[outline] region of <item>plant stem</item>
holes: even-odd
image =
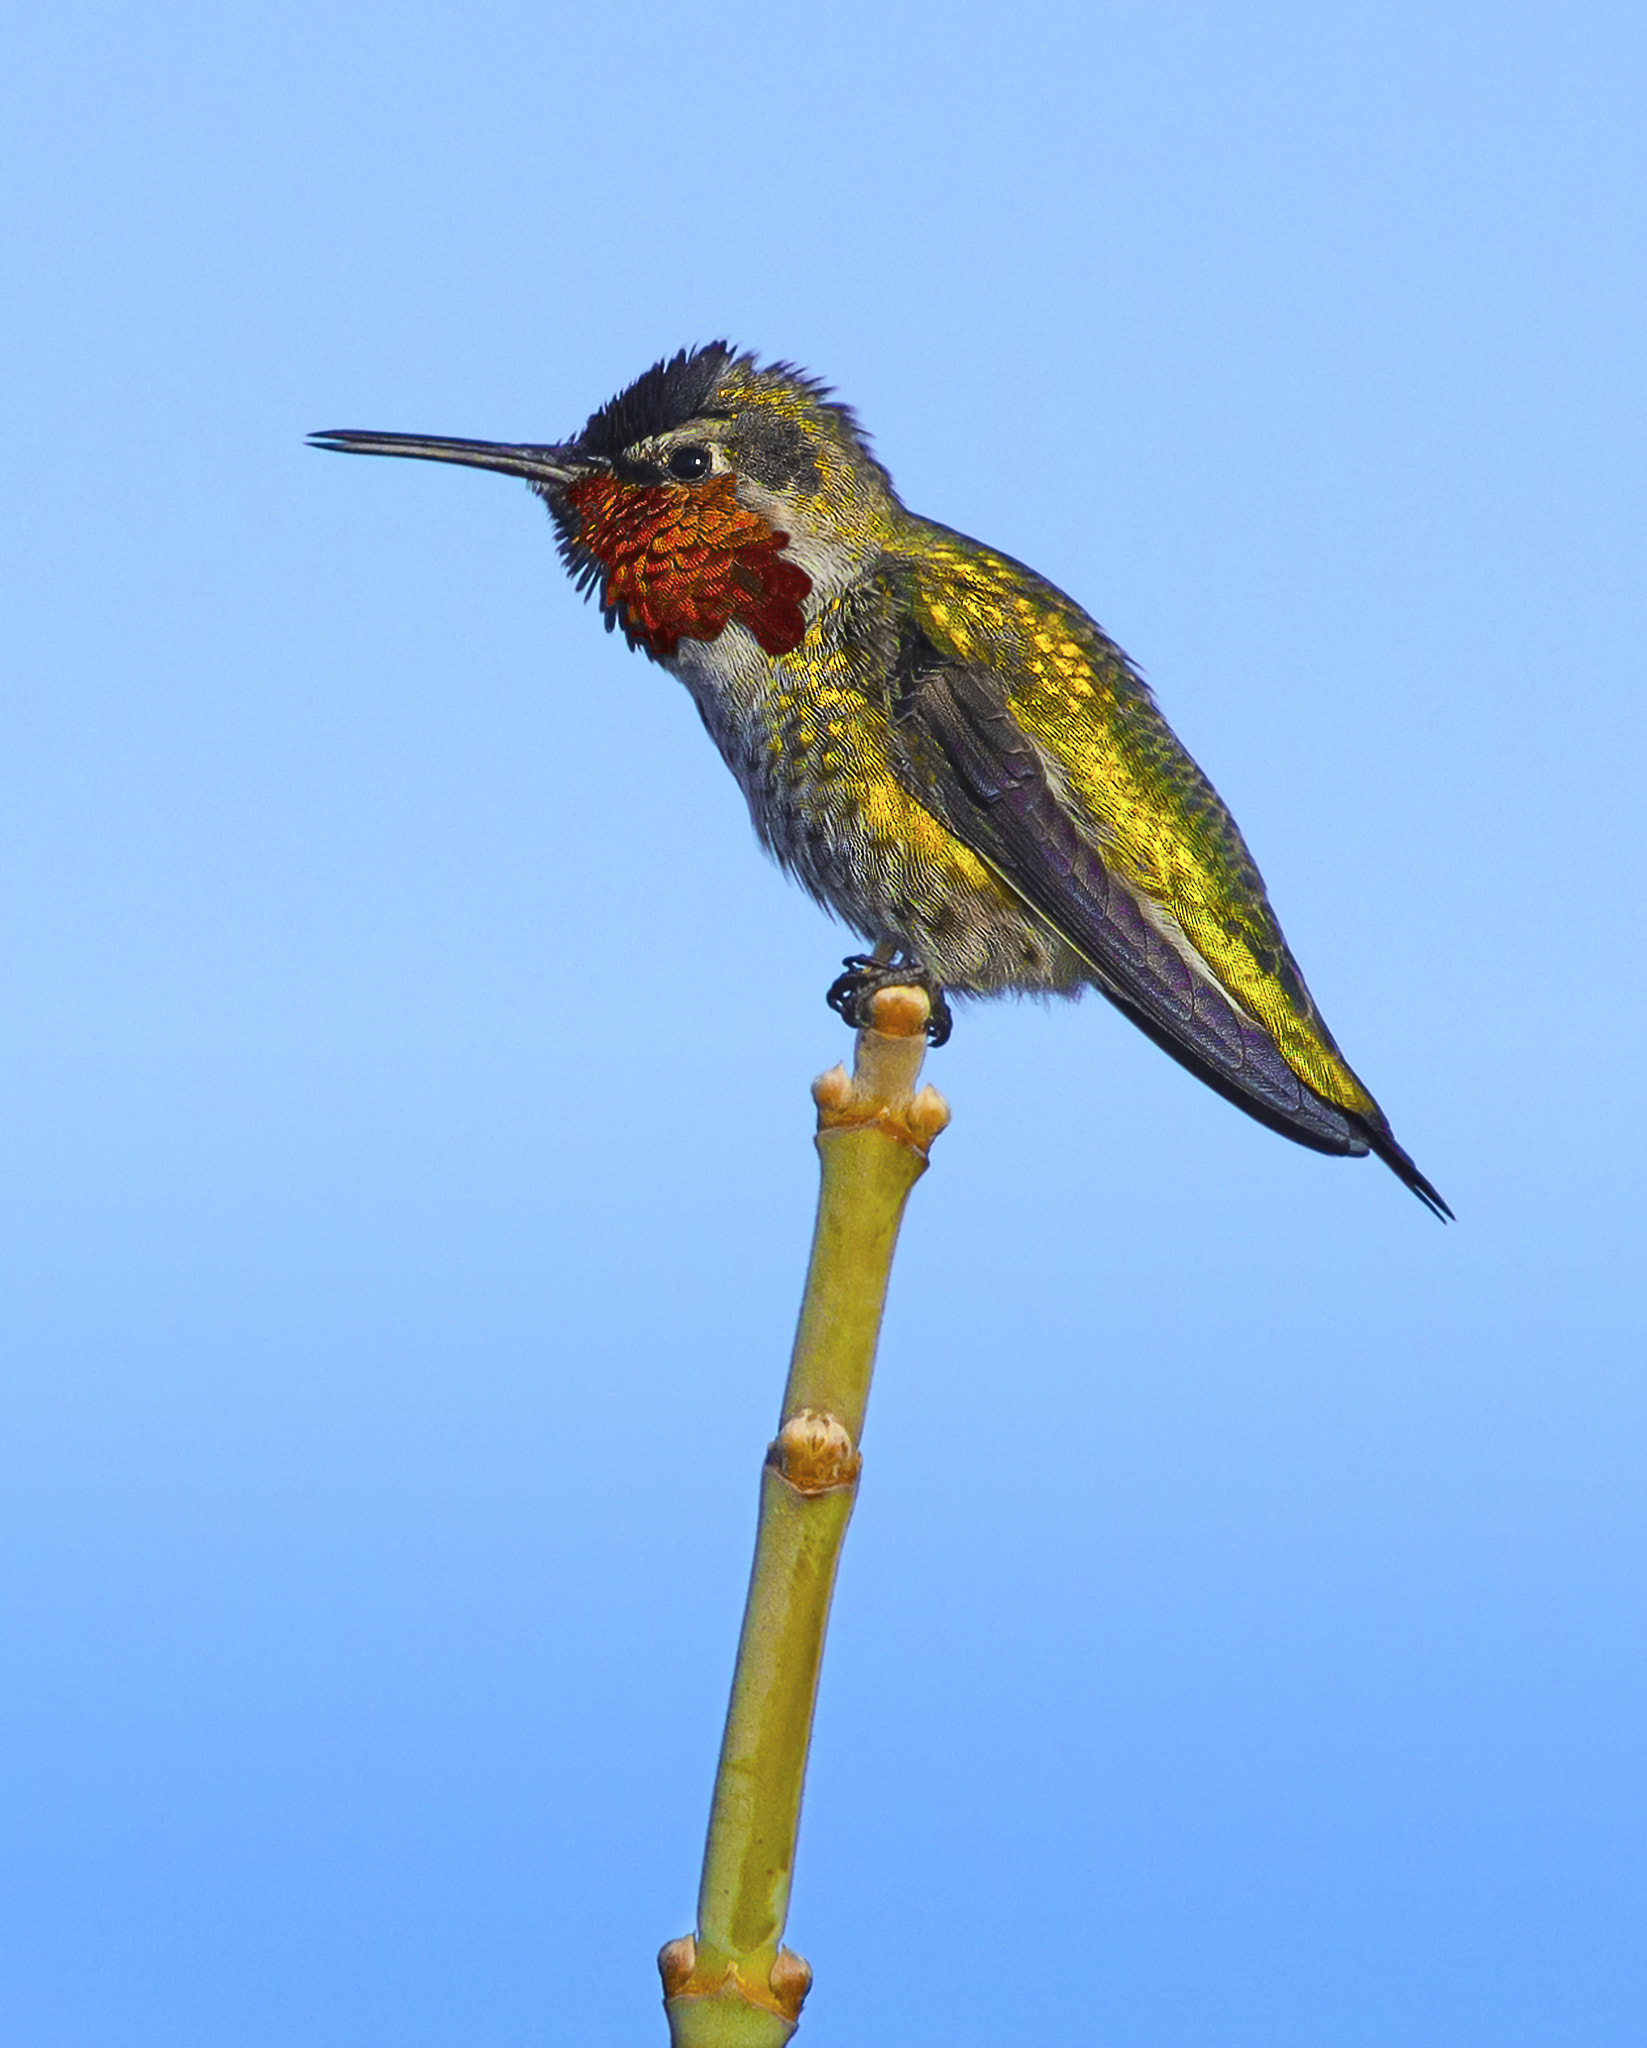
[[[891,988],[872,998],[872,1023],[858,1032],[853,1076],[838,1067],[814,1083],[822,1183],[811,1258],[779,1428],[763,1469],[756,1549],[705,1849],[696,1934],[668,1944],[659,1957],[673,2048],[779,2048],[794,2032],[812,1973],[802,1959],[780,1945],[786,1922],[805,1769],[831,1595],[862,1464],[858,1449],[892,1258],[907,1195],[926,1167],[928,1146],[948,1121],[948,1110],[932,1087],[915,1090],[924,1054],[928,999],[919,988]]]

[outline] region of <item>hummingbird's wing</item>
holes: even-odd
[[[1015,653],[1008,674],[993,658],[1000,643],[969,632],[953,586],[936,598],[929,582],[904,630],[890,710],[910,787],[978,857],[1090,964],[1096,985],[1172,1057],[1257,1120],[1306,1146],[1335,1154],[1374,1151],[1437,1213],[1451,1213],[1393,1136],[1375,1103],[1328,1034],[1276,923],[1256,868],[1227,812],[1160,717],[1142,683],[1121,655],[1069,601],[1036,579],[995,596],[980,612],[999,620],[1002,594],[1023,614],[1032,600],[1055,601],[1055,648],[1063,653],[1056,689],[1048,689],[1032,655]],[[1029,578],[1016,564],[985,560]]]

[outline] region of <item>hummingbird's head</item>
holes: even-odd
[[[592,416],[575,440],[559,445],[509,444],[341,432],[312,437],[320,444],[345,451],[419,456],[520,474],[545,499],[558,527],[562,554],[580,589],[598,586],[606,622],[661,660],[672,656],[682,638],[715,641],[730,625],[744,626],[770,656],[798,647],[811,616],[866,572],[885,544],[898,505],[891,484],[849,408],[832,401],[826,387],[786,364],[765,365],[718,342],[660,361]]]

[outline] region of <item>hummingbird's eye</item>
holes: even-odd
[[[709,448],[696,444],[678,447],[668,456],[666,467],[673,478],[685,482],[695,482],[708,475],[713,464]]]

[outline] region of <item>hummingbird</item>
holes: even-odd
[[[757,835],[783,868],[872,948],[849,958],[828,999],[851,1022],[878,987],[917,981],[933,996],[933,1042],[949,1035],[946,995],[1101,993],[1177,1062],[1261,1124],[1319,1153],[1378,1156],[1441,1219],[1451,1215],[1329,1033],[1283,935],[1256,864],[1222,800],[1166,722],[1139,670],[1079,604],[1017,560],[906,509],[852,410],[811,374],[713,342],[658,361],[563,443],[513,443],[343,429],[310,437],[321,449],[449,462],[522,478],[546,504],[574,585],[597,596],[606,625],[682,681],[746,799]]]

